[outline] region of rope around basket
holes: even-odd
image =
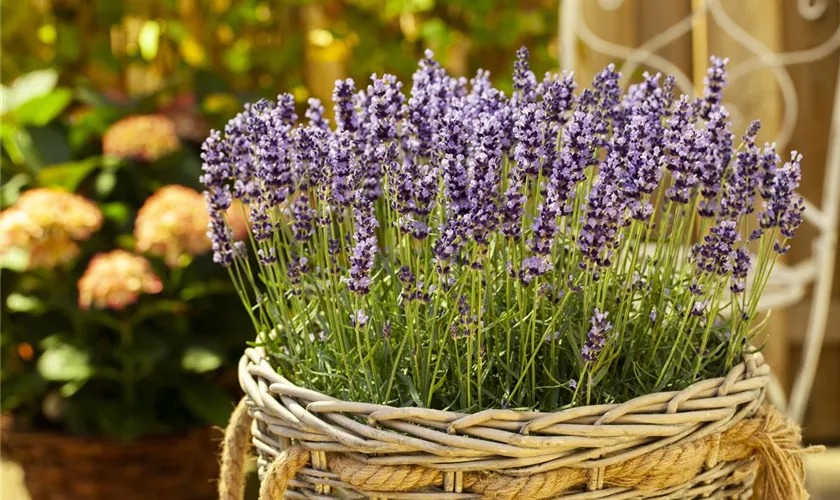
[[[770,405],[764,405],[755,417],[743,420],[728,430],[717,440],[712,436],[678,445],[671,445],[605,468],[597,480],[611,486],[649,490],[655,490],[685,483],[697,475],[710,458],[714,462],[735,461],[758,455],[758,465],[763,471],[763,483],[758,486],[765,500],[804,500],[808,498],[804,483],[803,454],[822,451],[822,447],[800,448],[801,432],[798,426]],[[520,498],[545,499],[586,483],[592,479],[588,469],[563,467],[545,472],[521,477],[492,472],[463,472],[463,489],[491,499],[506,500]],[[443,484],[443,473],[439,470],[413,465],[371,465],[343,453],[329,453],[328,467],[346,483],[361,490],[384,492],[407,491]],[[252,417],[248,414],[246,398],[242,398],[232,416],[223,443],[219,495],[220,500],[242,500],[244,493],[244,461],[250,447]],[[282,452],[267,469],[260,488],[260,500],[282,500],[288,481],[311,462],[310,451],[296,444]]]

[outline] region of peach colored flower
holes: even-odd
[[[99,309],[109,308],[116,310],[120,310],[137,301],[141,294],[156,294],[162,291],[163,285],[160,279],[154,274],[148,261],[144,258],[121,249],[117,249],[107,253],[96,255],[89,264],[84,274],[78,282],[79,300],[79,306],[86,310],[92,307]]]
[[[234,240],[239,241],[247,239],[248,235],[248,230],[247,219],[250,213],[249,209],[240,200],[234,199],[226,212],[226,221],[232,232]],[[206,220],[209,222],[209,213]]]
[[[206,235],[208,216],[203,196],[195,190],[180,185],[169,185],[160,189],[148,198],[138,213],[134,230],[136,250],[161,257],[169,267],[177,267],[185,263],[184,256],[195,256],[210,250],[210,242]]]
[[[145,161],[153,161],[168,155],[179,149],[181,145],[176,132],[176,127],[172,120],[161,114],[138,115],[125,118],[113,124],[105,133],[102,140],[103,152],[107,155],[123,158],[133,158]]]
[[[99,229],[102,223],[102,216],[101,212],[95,203],[81,196],[61,190],[49,188],[37,188],[22,193],[14,206],[27,213],[37,226],[48,231],[60,231],[66,233],[75,240],[83,240],[89,238],[91,234]]]
[[[28,258],[27,269],[43,268],[50,269],[69,262],[76,258],[80,251],[75,241],[85,240],[101,227],[102,215],[97,206],[83,197],[59,190],[40,188],[24,192],[12,207],[0,213],[0,258],[7,257],[14,251],[24,251]]]

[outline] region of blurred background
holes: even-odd
[[[840,445],[840,279],[836,243],[840,182],[840,103],[837,98],[840,33],[840,2],[829,0],[201,0],[1,0],[0,123],[0,291],[2,439],[2,499],[135,498],[125,485],[148,484],[142,497],[213,499],[215,454],[222,427],[240,394],[235,373],[239,355],[253,334],[225,270],[211,263],[199,184],[199,146],[211,128],[219,128],[248,101],[292,92],[302,112],[309,97],[320,98],[329,111],[334,80],[350,76],[363,86],[372,73],[391,73],[408,82],[424,49],[431,48],[451,73],[468,76],[486,68],[500,87],[510,92],[514,52],[527,45],[535,74],[572,68],[582,86],[609,61],[621,66],[627,83],[649,70],[678,74],[682,90],[690,93],[702,79],[709,54],[730,57],[731,84],[725,97],[739,129],[755,117],[764,123],[760,139],[803,152],[803,193],[809,201],[810,229],[803,230],[770,293],[774,305],[766,353],[775,372],[774,400],[802,423],[808,442]],[[812,489],[819,498],[840,498],[836,451],[810,463]]]

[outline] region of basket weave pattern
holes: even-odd
[[[758,463],[746,439],[757,431],[754,417],[761,407],[770,371],[760,354],[747,358],[725,377],[700,381],[684,390],[646,395],[621,404],[593,405],[551,413],[493,410],[471,414],[415,408],[396,408],[375,404],[346,402],[295,385],[274,371],[261,348],[250,348],[240,362],[240,383],[246,394],[253,443],[257,451],[260,476],[264,480],[285,474],[269,468],[278,462],[299,462],[289,473],[284,498],[297,499],[367,498],[378,499],[449,499],[556,498],[580,500],[646,498],[668,499],[721,498],[751,499]]]

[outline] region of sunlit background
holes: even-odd
[[[50,492],[101,489],[103,498],[132,498],[120,492],[149,471],[142,464],[157,463],[161,498],[212,499],[218,432],[240,394],[234,369],[243,347],[253,335],[226,273],[211,262],[201,195],[199,146],[211,128],[219,128],[248,101],[292,92],[301,113],[312,96],[321,100],[329,111],[334,80],[351,76],[362,87],[373,73],[393,73],[406,83],[428,47],[452,74],[468,76],[487,68],[500,87],[510,92],[513,55],[522,44],[530,48],[532,70],[538,75],[572,65],[582,85],[606,63],[623,59],[592,47],[590,36],[561,38],[561,3],[554,0],[28,0],[1,0],[0,17],[2,102],[0,216],[3,456],[16,458],[29,473],[32,500],[51,499]],[[805,153],[803,191],[810,200],[822,201],[832,136],[830,132],[839,60],[834,46],[810,64],[791,64],[789,75],[798,112],[788,142]],[[840,4],[834,1],[764,0],[710,0],[775,53],[807,50],[840,39]],[[692,12],[697,0],[591,0],[578,14],[607,46],[639,47]],[[813,442],[840,444],[840,332],[840,280],[835,280],[819,369],[805,421],[805,436]],[[765,141],[784,128],[790,109],[774,74],[765,68],[745,77],[728,90],[735,118],[761,116]],[[796,305],[776,312],[767,354],[784,390],[793,385],[804,343],[804,331],[814,294],[806,290]],[[654,52],[696,81],[697,40],[685,33]],[[710,18],[706,50],[743,63],[754,55]],[[3,463],[2,499],[24,499],[19,469]],[[790,260],[809,256],[820,233],[805,230]],[[87,463],[87,472],[61,471],[61,459]],[[817,488],[832,488],[830,475],[815,473]],[[836,458],[820,469],[840,471]],[[653,67],[633,67],[630,78]],[[70,198],[55,190],[78,193]]]

